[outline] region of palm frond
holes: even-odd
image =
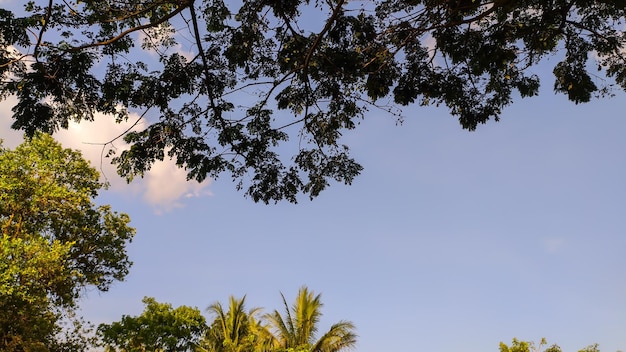
[[[347,321],[341,321],[330,328],[320,339],[316,341],[316,335],[322,314],[321,309],[323,305],[321,301],[321,294],[316,295],[304,285],[299,291],[293,305],[289,306],[283,294],[281,294],[285,308],[284,315],[277,310],[266,316],[273,331],[275,344],[285,350],[289,349],[304,350],[312,352],[336,352],[355,347],[356,337],[354,325]]]
[[[355,327],[353,323],[348,321],[341,321],[331,326],[331,327],[315,344],[311,350],[311,352],[336,352],[354,348],[356,346],[357,336],[355,332]]]

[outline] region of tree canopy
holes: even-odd
[[[185,306],[174,308],[169,304],[157,302],[154,298],[147,297],[143,299],[145,309],[141,315],[135,317],[129,316],[123,316],[121,321],[108,324],[101,324],[98,329],[104,343],[107,347],[107,351],[159,351],[172,352],[193,351],[203,333],[206,329],[206,322],[200,311],[196,308]]]
[[[93,286],[105,292],[115,280],[124,280],[131,264],[125,247],[133,238],[135,230],[128,226],[130,219],[126,214],[114,212],[109,206],[95,206],[92,201],[103,185],[99,180],[99,175],[77,151],[62,148],[50,135],[38,133],[13,150],[0,148],[0,312],[0,351],[20,350],[49,351],[57,342],[56,335],[60,332],[58,323],[61,317],[70,317],[79,297],[86,287]]]
[[[562,350],[557,344],[553,344],[549,346],[547,340],[544,338],[541,339],[538,345],[530,341],[517,340],[517,338],[513,338],[512,342],[509,346],[501,341],[499,348],[500,352],[562,352]],[[599,352],[598,344],[593,344],[582,349],[577,352]]]
[[[212,303],[207,309],[213,319],[208,325],[198,309],[185,306],[174,308],[168,304],[156,302],[154,298],[144,298],[145,311],[137,317],[123,316],[122,321],[99,325],[98,332],[107,351],[186,351],[209,352],[337,352],[349,350],[356,345],[355,327],[351,322],[343,321],[335,324],[319,338],[316,337],[321,315],[321,307],[320,294],[316,295],[306,287],[302,287],[291,310],[283,298],[287,314],[283,317],[278,311],[259,317],[261,308],[245,309],[245,297],[238,299],[230,296],[227,311],[220,302]]]
[[[556,54],[553,89],[575,103],[584,103],[596,96],[610,95],[613,87],[626,88],[624,0],[387,0],[365,1],[329,0],[254,0],[248,1],[198,0],[73,0],[30,1],[23,12],[0,9],[0,97],[16,96],[13,127],[32,135],[36,131],[53,132],[74,120],[93,120],[99,112],[119,121],[142,115],[147,121],[145,129],[126,133],[123,138],[132,146],[113,158],[121,175],[130,179],[147,171],[155,161],[170,157],[187,170],[189,179],[202,180],[229,173],[254,201],[272,202],[284,199],[295,202],[300,192],[315,197],[333,181],[350,184],[362,169],[341,140],[342,133],[355,128],[370,109],[383,109],[395,114],[405,104],[444,105],[465,129],[472,130],[491,119],[498,120],[504,108],[517,97],[531,97],[539,93],[540,79],[531,70],[547,56]]]

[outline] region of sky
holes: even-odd
[[[401,125],[385,113],[371,112],[357,129],[345,135],[344,141],[365,169],[352,186],[334,184],[313,201],[302,197],[299,204],[262,205],[245,198],[228,176],[200,184],[184,181],[184,173],[167,163],[159,165],[144,178],[127,185],[108,165],[101,166],[112,186],[95,201],[130,215],[138,234],[128,248],[134,264],[126,280],[115,284],[109,292],[88,291],[81,303],[83,316],[96,324],[119,320],[122,315],[139,315],[143,308],[141,299],[147,295],[161,302],[205,308],[216,301],[227,302],[229,295],[246,298],[249,307],[265,307],[266,313],[281,308],[281,291],[290,303],[302,284],[322,295],[323,309],[322,328],[340,320],[350,320],[357,326],[359,352],[404,351],[498,351],[499,342],[509,343],[514,337],[537,342],[543,337],[571,352],[598,342],[601,352],[626,351],[626,137],[626,94],[577,106],[552,93],[550,77],[544,78],[541,96],[517,101],[503,112],[500,122],[490,122],[473,132],[464,131],[445,108],[411,107],[404,110],[405,119]],[[56,136],[66,147],[79,148],[100,168],[100,146],[84,143],[103,142],[125,128],[98,122],[75,126]],[[19,134],[9,130],[11,99],[0,104],[0,135],[7,147],[19,143]]]

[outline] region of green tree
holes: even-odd
[[[270,324],[274,331],[278,351],[301,352],[338,352],[353,348],[356,343],[355,327],[350,321],[341,321],[331,326],[329,330],[318,338],[317,334],[319,321],[321,316],[322,303],[320,294],[316,295],[306,287],[302,287],[299,291],[293,306],[289,306],[284,296],[282,296],[285,309],[284,316],[277,310],[267,316]]]
[[[45,351],[49,348],[57,329],[56,323],[60,316],[60,312],[54,308],[56,302],[52,302],[48,296],[49,292],[64,294],[72,284],[71,279],[72,275],[64,266],[69,250],[69,245],[63,245],[58,242],[50,243],[45,239],[38,237],[31,239],[12,238],[3,235],[0,241],[0,309],[3,313],[0,317],[0,350],[7,351],[18,351],[22,349],[37,351]]]
[[[131,111],[150,118],[146,128],[123,137],[132,147],[114,158],[120,173],[129,178],[143,174],[155,162],[169,156],[188,171],[188,177],[199,181],[228,172],[253,200],[267,202],[285,199],[295,202],[300,192],[315,197],[333,181],[349,184],[362,170],[341,140],[342,133],[356,127],[371,107],[402,113],[398,108],[410,104],[446,106],[465,129],[472,130],[491,119],[499,120],[502,110],[516,98],[538,95],[540,82],[532,69],[547,56],[559,55],[553,67],[553,89],[578,104],[609,93],[613,85],[626,88],[626,37],[624,33],[626,9],[622,0],[384,0],[366,1],[254,0],[238,2],[219,0],[157,0],[135,1],[99,0],[37,0],[26,3],[26,15],[0,8],[0,97],[15,95],[18,101],[13,108],[14,127],[32,135],[37,130],[51,132],[67,126],[70,120],[92,120],[97,112],[107,114],[118,121],[127,120]],[[298,143],[285,143],[292,136]],[[189,53],[178,52],[181,46]],[[142,40],[135,39],[140,31]]]
[[[512,341],[511,345],[508,345],[500,341],[500,346],[499,348],[500,352],[562,352],[561,348],[555,344],[548,346],[547,340],[543,337],[538,345],[536,345],[532,342],[526,341],[522,341],[515,338]],[[578,351],[581,352],[599,352],[598,344],[593,344]]]
[[[159,351],[172,352],[193,351],[207,328],[205,319],[197,308],[182,306],[174,308],[169,304],[157,302],[154,298],[145,297],[143,301],[145,308],[142,314],[135,317],[123,316],[121,321],[110,324],[100,324],[98,331],[108,351],[140,352],[147,351],[155,352]]]
[[[266,315],[270,325],[265,324],[258,316],[261,312],[261,308],[245,309],[245,296],[240,299],[230,296],[227,310],[218,302],[211,304],[207,310],[214,318],[208,325],[198,309],[182,306],[174,309],[170,304],[158,303],[152,298],[144,298],[145,308],[143,314],[133,317],[124,315],[120,321],[109,324],[101,324],[98,328],[98,333],[108,351],[132,352],[139,351],[183,351],[210,352],[338,352],[354,347],[356,340],[353,323],[342,321],[334,325],[318,339],[316,339],[317,326],[321,315],[320,295],[315,295],[304,286],[299,292],[296,302],[291,310],[284,299],[286,314],[284,318],[276,311],[270,315]]]
[[[86,287],[93,286],[105,292],[114,280],[124,280],[131,264],[126,253],[126,246],[132,239],[136,230],[128,226],[129,216],[111,211],[110,206],[95,206],[92,201],[104,185],[99,180],[99,175],[77,151],[63,148],[48,135],[38,133],[13,150],[0,148],[0,312],[0,350],[13,351],[23,350],[44,351],[60,348],[63,343],[56,339],[60,331],[59,320],[72,315],[77,299]]]
[[[240,299],[230,296],[228,309],[226,312],[220,302],[216,302],[208,307],[208,312],[215,317],[203,339],[201,346],[197,351],[210,352],[256,352],[271,351],[273,340],[268,328],[257,317],[262,308],[254,308],[246,311],[245,306],[245,296]]]

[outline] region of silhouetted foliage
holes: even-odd
[[[2,97],[17,95],[13,127],[31,134],[38,130],[51,132],[67,126],[70,120],[91,120],[100,112],[125,121],[131,111],[147,118],[146,129],[124,135],[132,147],[113,158],[120,173],[130,179],[147,171],[155,161],[170,157],[187,170],[189,178],[200,181],[228,172],[254,201],[270,202],[284,199],[295,202],[300,192],[315,198],[332,180],[350,184],[362,169],[341,142],[342,133],[356,127],[372,106],[396,112],[395,107],[416,103],[446,106],[465,129],[472,130],[491,119],[497,119],[516,96],[527,97],[538,94],[540,79],[531,71],[544,57],[557,53],[559,62],[554,65],[554,89],[576,103],[588,102],[593,96],[609,94],[612,83],[626,88],[624,17],[624,0],[392,0],[358,1],[255,0],[240,2],[217,0],[160,0],[132,1],[104,0],[70,1],[49,0],[29,2],[23,15],[0,9],[0,90]],[[289,138],[298,142],[294,152],[281,148]]]

